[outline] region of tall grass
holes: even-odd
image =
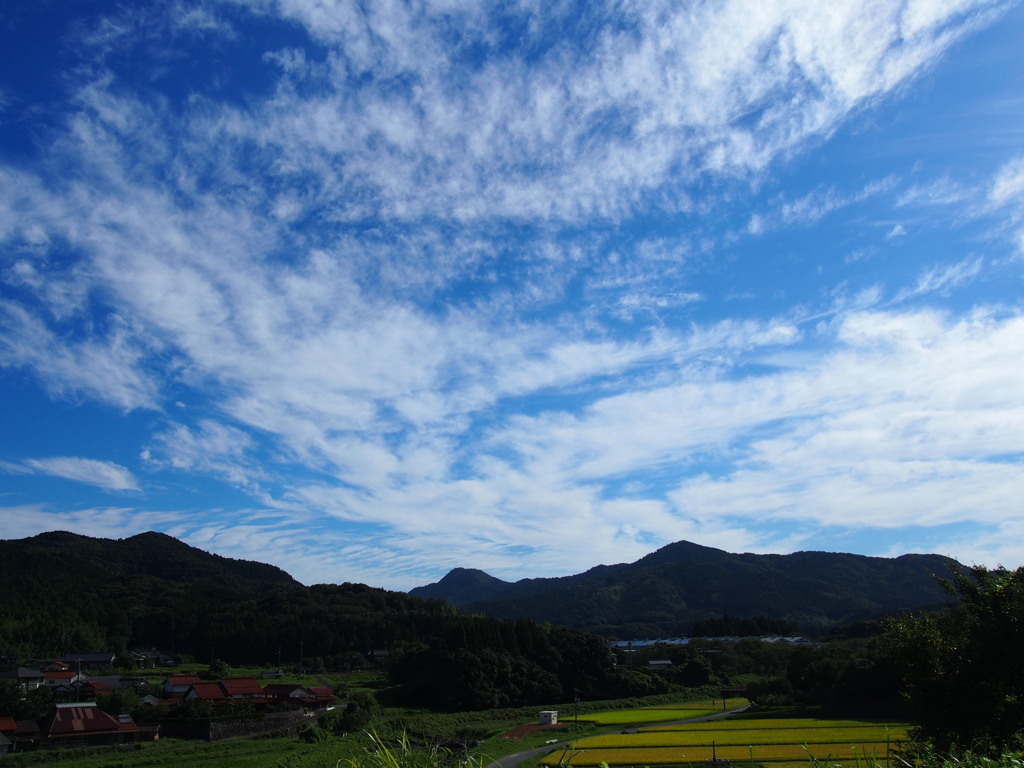
[[[867,758],[859,759],[853,764],[853,768],[921,768],[1024,768],[1024,753],[1008,753],[998,756],[989,756],[968,752],[949,754],[944,755],[925,748],[917,751],[913,757],[900,755],[894,752],[889,753],[890,760],[886,761]],[[819,759],[809,754],[808,761],[811,768],[837,768],[839,761],[828,759]],[[843,760],[842,765],[848,767],[852,764]]]
[[[363,753],[350,758],[339,760],[334,768],[441,768],[481,768],[482,761],[463,752],[446,749],[435,745],[414,746],[406,733],[390,744],[373,732],[369,734],[370,744]]]

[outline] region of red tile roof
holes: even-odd
[[[17,730],[17,725],[13,717],[7,716],[0,716],[0,732],[13,731]]]
[[[199,682],[191,685],[189,694],[186,694],[186,698],[191,698],[190,694],[194,693],[196,698],[207,701],[227,698],[227,694],[219,682]]]
[[[182,674],[176,674],[168,675],[164,682],[177,686],[184,685],[186,686],[202,682],[198,675],[187,673]]]
[[[254,678],[225,678],[221,680],[221,684],[228,696],[235,697],[248,697],[259,696],[263,694],[263,690]]]
[[[45,729],[50,739],[88,735],[100,735],[135,730],[136,726],[129,716],[123,716],[124,719],[115,718],[100,710],[94,702],[81,702],[83,703],[57,704],[53,712],[47,720]]]

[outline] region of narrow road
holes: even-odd
[[[568,739],[559,742],[507,755],[488,764],[485,768],[514,768],[523,762],[565,747],[572,739]],[[671,725],[720,719],[729,716],[746,711],[749,707],[740,708],[703,716],[664,723],[656,723],[660,725]],[[645,727],[642,723],[635,727]]]

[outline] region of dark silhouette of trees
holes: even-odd
[[[995,753],[1021,747],[1024,739],[1024,567],[1014,571],[977,566],[956,571],[952,579],[940,581],[955,601],[946,612],[911,615],[892,621],[887,632],[887,652],[902,676],[904,692],[919,717],[918,738],[942,752],[965,749]]]

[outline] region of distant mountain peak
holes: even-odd
[[[409,594],[425,599],[438,598],[446,600],[457,607],[473,602],[490,599],[512,586],[512,584],[496,578],[479,569],[456,567],[449,571],[440,581],[412,589]]]

